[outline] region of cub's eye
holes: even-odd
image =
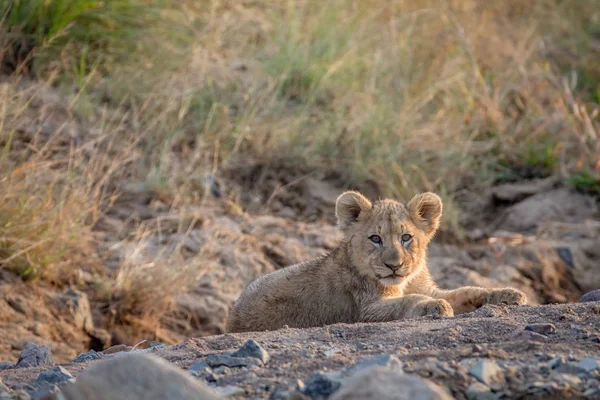
[[[411,240],[412,238],[413,237],[409,234],[403,234],[401,237],[402,242],[407,242]]]
[[[369,240],[376,244],[381,244],[382,242],[382,240],[380,236],[376,235],[373,235],[369,237]]]

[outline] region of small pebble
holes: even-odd
[[[330,396],[337,390],[338,390],[341,384],[338,380],[331,379],[327,374],[320,373],[316,373],[309,378],[305,383],[305,387],[302,389],[302,393],[312,398],[326,398]]]
[[[77,363],[100,359],[104,356],[102,354],[97,352],[93,350],[91,350],[85,353],[80,353],[76,358],[72,360],[72,362]]]
[[[389,368],[395,370],[402,371],[403,365],[401,361],[394,355],[388,354],[380,355],[362,359],[358,361],[352,365],[342,370],[342,374],[346,376],[350,376],[358,371],[368,367],[377,366],[381,366]]]
[[[205,372],[203,371],[211,372],[211,368],[208,365],[205,360],[201,360],[195,363],[194,363],[189,367],[189,371],[192,372]]]
[[[262,366],[262,361],[254,357],[235,357],[227,355],[213,355],[208,356],[205,361],[208,366],[212,368],[216,368],[221,366],[225,366],[230,368],[243,367],[257,366]]]
[[[564,374],[576,375],[589,373],[587,369],[575,363],[569,362],[571,363],[566,363],[561,365],[556,368],[555,369],[555,370]]]
[[[16,363],[9,361],[5,362],[0,362],[0,370],[3,370],[13,368],[16,366]]]
[[[537,323],[533,324],[530,324],[525,327],[525,331],[532,331],[539,334],[544,335],[552,334],[556,332],[556,328],[553,324],[549,323]]]
[[[35,381],[37,383],[43,382],[48,383],[56,384],[61,383],[67,381],[73,381],[74,377],[65,369],[61,365],[41,372],[37,377]]]
[[[474,346],[473,344],[472,351],[474,353],[481,353],[483,351],[483,347],[477,344],[475,344]]]
[[[42,387],[31,390],[27,392],[28,397],[26,399],[37,400],[43,400],[48,399],[48,395],[49,396],[60,391],[60,389],[57,385],[54,384],[50,385],[46,385]],[[22,397],[17,397],[14,399],[22,400],[26,400]]]
[[[341,353],[341,350],[336,348],[332,348],[324,351],[324,355],[327,357],[330,357],[337,354]]]
[[[238,358],[252,357],[260,360],[262,364],[266,364],[270,361],[270,356],[268,352],[254,340],[250,339],[242,345],[240,349],[230,355],[233,357],[240,357]]]
[[[484,384],[480,382],[475,382],[468,386],[466,391],[466,395],[468,400],[497,400],[497,394],[492,393],[490,388]]]
[[[241,396],[245,394],[244,390],[235,386],[227,386],[223,387],[216,387],[212,388],[217,392],[217,394],[225,398],[230,397],[237,396]]]
[[[231,374],[231,369],[225,366],[222,366],[215,369],[214,368],[214,373],[223,375],[227,375]]]
[[[589,356],[574,364],[578,367],[584,370],[589,373],[590,372],[600,369],[600,365],[597,360],[594,356]]]
[[[513,340],[527,341],[532,342],[544,343],[548,341],[548,337],[545,336],[541,334],[535,332],[533,331],[525,330],[520,332],[513,337]]]
[[[471,375],[481,382],[489,386],[492,386],[499,383],[504,381],[504,374],[502,370],[495,361],[489,360],[482,360],[477,362],[474,366],[470,368],[469,373]]]

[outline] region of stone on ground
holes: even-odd
[[[401,372],[380,366],[373,366],[364,369],[346,381],[344,385],[329,398],[333,400],[421,400],[451,400],[452,398],[444,389],[429,380],[404,374]]]
[[[148,353],[125,353],[117,355],[110,359],[98,361],[78,376],[77,382],[64,388],[62,393],[65,400],[106,400],[119,398],[133,400],[157,400],[161,399],[184,400],[213,400],[223,398],[206,386],[188,375],[183,371],[159,357]],[[57,400],[61,397],[55,395],[53,399]]]

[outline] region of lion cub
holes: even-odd
[[[464,287],[453,290],[443,290],[436,286],[427,267],[426,254],[428,244],[438,229],[442,212],[442,201],[435,193],[425,193],[415,196],[405,205],[389,199],[372,202],[356,191],[347,191],[339,196],[336,203],[336,214],[339,226],[344,235],[343,241],[330,253],[323,257],[284,268],[258,278],[248,285],[231,309],[227,328],[228,332],[275,330],[286,325],[295,328],[313,327],[337,323],[380,322],[430,315],[450,316],[471,311],[485,304],[526,304],[526,295],[512,288],[492,289],[477,287]]]

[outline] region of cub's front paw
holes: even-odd
[[[439,316],[446,316],[450,317],[454,316],[454,311],[452,307],[448,301],[441,299],[433,299],[421,302],[415,306],[412,314],[416,317],[421,316],[428,316],[432,315]]]
[[[522,292],[518,290],[511,288],[506,288],[502,289],[495,289],[491,290],[487,297],[487,304],[502,305],[502,304],[509,305],[523,305],[527,303],[527,299],[526,295]]]

